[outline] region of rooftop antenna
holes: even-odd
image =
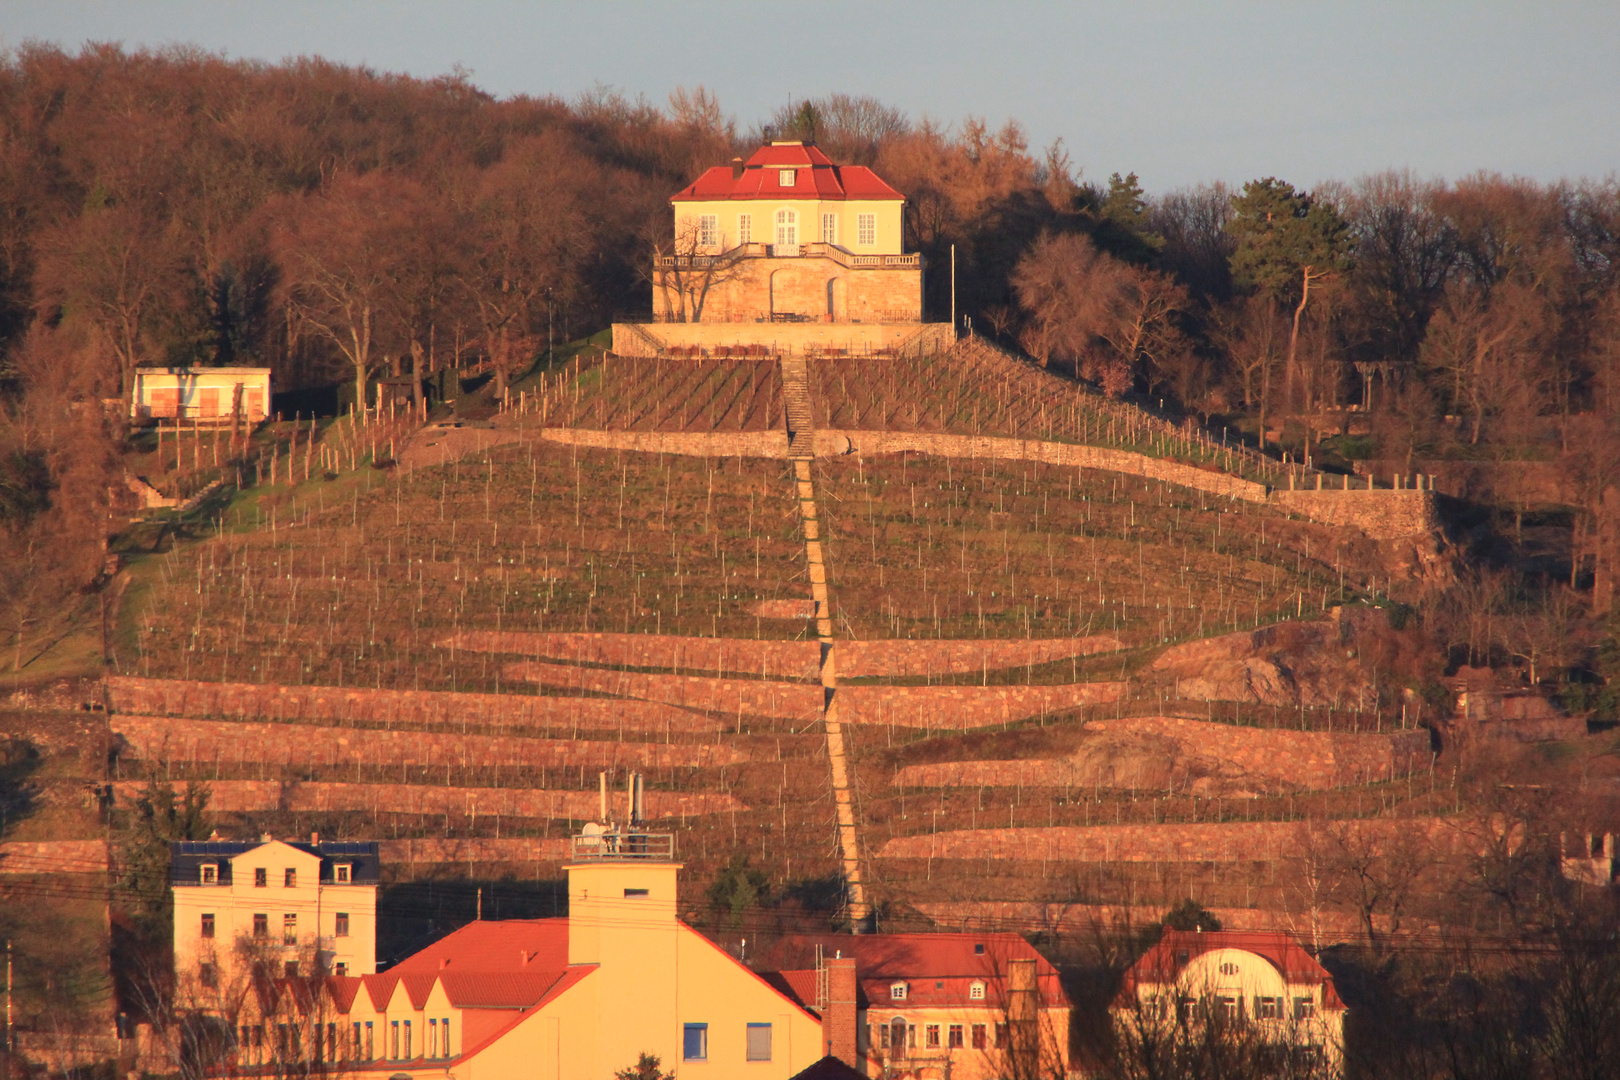
[[[600,771],[599,776],[599,819],[605,824],[608,820],[608,808],[607,775],[605,771]]]

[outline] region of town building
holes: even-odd
[[[650,1053],[685,1080],[785,1080],[824,1056],[821,1019],[677,918],[678,864],[670,835],[615,832],[607,843],[601,834],[578,837],[567,871],[570,915],[552,919],[473,922],[379,974],[259,988],[255,1014],[241,1018],[235,1071],[283,1073],[291,1060],[324,1062],[344,1075],[379,1078],[432,1075],[467,1080],[570,1080],[577,1077],[608,1077]]]
[[[671,196],[673,240],[653,252],[653,323],[615,325],[613,350],[624,355],[718,356],[800,354],[886,355],[908,348],[947,348],[953,340],[949,325],[922,323],[922,255],[903,251],[903,195],[865,166],[838,165],[811,142],[779,141],[760,147],[747,159],[708,169],[696,181]]]
[[[376,969],[376,914],[380,859],[376,842],[324,842],[312,834],[309,842],[274,840],[266,836],[256,841],[184,841],[171,843],[171,881],[173,901],[173,952],[177,982],[190,1000],[205,1007],[216,995],[225,997],[250,974],[367,976]]]
[[[820,993],[835,1000],[840,966],[849,965],[857,1005],[853,1047],[841,1054],[836,1030],[829,1031],[829,1049],[842,1059],[886,1080],[981,1080],[1004,1076],[1061,1076],[1067,1073],[1070,1005],[1054,967],[1020,936],[1012,933],[911,933],[791,939],[774,947],[771,957],[807,959],[817,947],[824,960],[819,968],[792,968],[765,976],[813,1008],[819,970],[831,971]]]
[[[1128,969],[1113,1007],[1116,1024],[1133,1037],[1152,1032],[1169,1033],[1212,1022],[1255,1025],[1267,1040],[1290,1052],[1335,1064],[1342,1061],[1344,1006],[1336,991],[1332,977],[1291,935],[1280,931],[1179,931],[1166,929],[1162,938]]]
[[[245,367],[143,367],[136,368],[130,406],[130,419],[140,423],[186,420],[209,423],[229,423],[238,418],[251,426],[269,418],[271,403],[271,372],[269,368]]]

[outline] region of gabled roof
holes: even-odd
[[[559,971],[568,967],[568,922],[566,918],[526,920],[476,921],[462,927],[390,968],[390,974],[455,972],[502,973],[521,973],[535,971]]]
[[[530,1007],[542,1000],[553,987],[570,973],[568,969],[525,972],[484,973],[443,971],[437,977],[453,1007],[469,1009]]]
[[[334,1011],[345,1014],[351,1011],[354,1002],[362,985],[361,976],[330,976],[325,981],[327,991],[331,998]]]
[[[1241,950],[1260,956],[1276,969],[1286,984],[1322,986],[1324,1008],[1343,1008],[1330,975],[1289,933],[1281,931],[1179,931],[1166,929],[1158,943],[1142,955],[1125,973],[1120,995],[1133,994],[1139,985],[1162,985],[1175,982],[1184,968],[1199,956],[1222,949]]]
[[[436,974],[402,974],[400,979],[413,1008],[419,1010],[425,1006],[430,995],[437,978]]]
[[[834,1056],[827,1055],[791,1078],[789,1080],[864,1080],[864,1075]]]
[[[904,196],[864,166],[838,166],[811,143],[771,143],[758,149],[745,164],[740,177],[734,177],[732,167],[719,166],[708,169],[695,181],[671,197],[671,202],[729,200],[790,199],[903,201]],[[783,169],[794,170],[794,184],[790,187],[780,184]]]
[[[825,956],[839,955],[855,957],[861,1007],[887,1008],[893,1005],[965,1005],[1006,1004],[1004,983],[1010,959],[1035,960],[1037,981],[1047,1008],[1068,1004],[1056,969],[1020,936],[1012,933],[917,933],[850,936],[794,936],[781,940],[765,958],[792,966],[775,974],[797,992],[793,977],[798,973],[797,964],[813,962],[815,945],[820,945]],[[908,984],[905,1002],[891,1000],[890,986],[896,982]],[[987,991],[983,999],[972,998],[973,983],[983,982]],[[813,1004],[814,983],[809,990]]]

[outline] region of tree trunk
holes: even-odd
[[[1296,371],[1297,343],[1301,318],[1308,302],[1309,290],[1311,279],[1311,266],[1302,267],[1302,297],[1293,315],[1285,373],[1285,417],[1294,404],[1294,383]]]

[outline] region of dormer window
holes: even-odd
[[[779,172],[779,185],[782,187],[794,187],[796,182],[796,170],[792,169],[781,169]]]
[[[976,1001],[981,1001],[985,999],[985,983],[981,981],[975,981],[970,984],[969,993],[970,999]]]
[[[908,984],[904,982],[896,982],[891,984],[890,989],[890,994],[891,1000],[900,1001],[906,1000],[908,996]]]
[[[344,863],[337,863],[334,868],[336,883],[344,884],[351,883],[352,879],[352,864]]]
[[[205,863],[200,865],[200,882],[205,885],[218,884],[218,864],[214,863]]]

